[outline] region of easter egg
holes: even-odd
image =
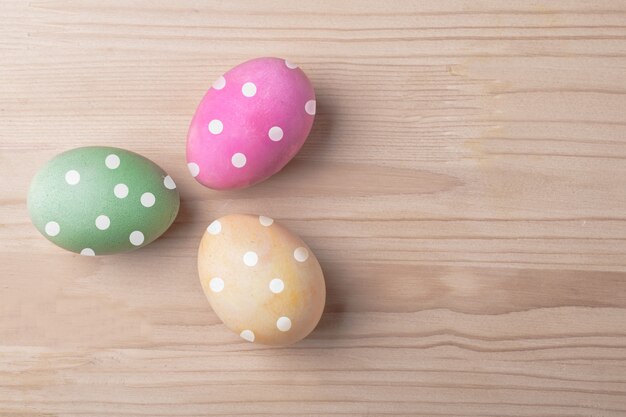
[[[320,265],[310,248],[297,236],[269,217],[248,215],[228,215],[212,222],[208,227],[200,243],[198,255],[198,270],[203,289],[213,309],[225,325],[246,341],[269,345],[288,345],[304,338],[315,328],[323,312],[325,301],[325,283]]]
[[[281,170],[300,150],[311,130],[316,109],[315,93],[309,80],[301,69],[288,61],[277,58],[258,58],[243,63],[233,68],[217,79],[201,101],[190,124],[187,140],[187,159],[189,171],[199,183],[213,189],[229,189],[246,187],[264,180]]]
[[[58,155],[41,168],[32,181],[28,196],[28,209],[32,222],[42,235],[61,248],[87,256],[111,254],[130,251],[149,244],[167,230],[176,217],[179,206],[179,194],[173,179],[160,167],[145,157],[119,148],[95,146],[72,149]]]

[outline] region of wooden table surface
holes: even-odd
[[[3,417],[186,416],[626,416],[626,2],[614,1],[212,1],[4,1],[0,5],[0,413]],[[88,259],[60,250],[42,238],[28,220],[25,201],[31,176],[51,157],[73,147],[98,144],[123,147],[149,156],[175,178],[181,193],[181,213],[164,237],[136,253]],[[237,212],[266,214],[285,224],[310,244],[324,268],[328,290],[326,311],[317,329],[305,340],[289,348],[269,348],[245,342],[222,325],[202,293],[196,270],[196,250],[206,225],[216,217]],[[187,172],[184,149],[188,125],[198,102],[213,80],[232,66],[256,56],[283,56],[301,65],[317,90],[318,110],[313,131],[301,152],[282,172],[259,185],[242,191],[216,192],[201,187]]]

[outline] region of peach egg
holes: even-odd
[[[270,218],[263,216],[234,214],[226,216],[212,222],[208,227],[201,241],[198,254],[198,265],[200,280],[204,291],[214,311],[226,325],[246,341],[270,345],[288,345],[303,339],[315,328],[323,312],[325,301],[325,283],[321,267],[311,249],[297,236]]]

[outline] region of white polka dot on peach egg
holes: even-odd
[[[279,278],[275,278],[270,281],[269,287],[271,291],[272,292],[276,294],[281,293],[284,289],[285,286],[283,281]]]
[[[221,224],[219,220],[215,220],[208,226],[207,230],[209,234],[215,235],[219,234],[222,228]]]
[[[240,333],[240,337],[249,342],[254,342],[255,338],[255,335],[253,331],[249,330],[244,330]]]
[[[309,255],[308,251],[306,248],[302,247],[298,247],[294,252],[293,257],[294,255],[295,260],[299,262],[304,262],[308,259]]]
[[[278,330],[285,332],[290,330],[292,326],[292,324],[291,320],[287,317],[283,316],[278,319],[276,323]]]
[[[258,255],[253,251],[249,251],[244,254],[243,259],[244,264],[250,267],[251,267],[255,266],[258,262]]]
[[[222,291],[224,288],[225,284],[223,279],[218,277],[212,278],[209,284],[212,291],[217,293]]]
[[[265,216],[259,216],[259,220],[260,224],[266,227],[268,227],[272,225],[274,221],[272,218]]]

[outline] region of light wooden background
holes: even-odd
[[[0,11],[0,416],[322,416],[626,416],[626,2],[614,1],[216,1],[1,1]],[[172,228],[157,242],[133,254],[92,259],[73,255],[51,246],[29,223],[24,203],[30,178],[51,157],[68,148],[98,144],[124,147],[152,158],[174,177],[182,194],[182,211]],[[325,271],[328,290],[327,309],[317,330],[305,342],[279,350],[247,343],[221,325],[206,301],[197,278],[195,252],[204,229],[213,218],[233,212],[262,213],[281,221],[311,244]],[[195,183],[186,170],[184,151],[187,126],[200,98],[216,77],[237,63],[258,56],[281,56],[298,63],[310,77],[318,94],[318,113],[312,135],[300,154],[283,172],[257,187],[235,192],[212,192]]]

